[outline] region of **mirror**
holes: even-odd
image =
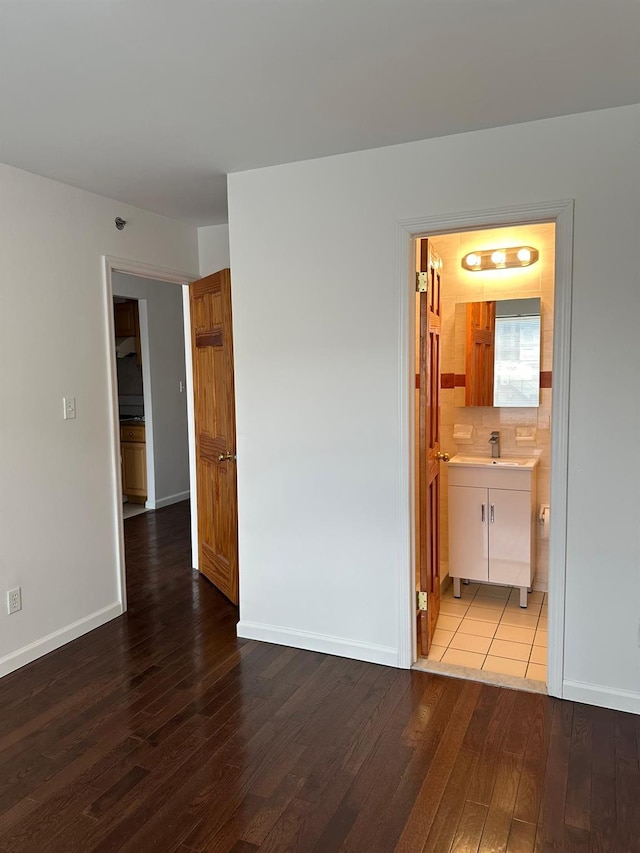
[[[455,317],[456,373],[464,377],[464,406],[539,407],[541,332],[541,298],[524,299],[509,299],[457,304]]]

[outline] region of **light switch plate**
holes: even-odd
[[[64,413],[64,419],[76,419],[76,404],[75,397],[63,397]]]

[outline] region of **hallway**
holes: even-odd
[[[235,638],[236,611],[205,579],[190,570],[189,505],[184,502],[125,521],[129,606],[126,614],[0,681],[0,851],[71,853],[145,851],[320,851],[495,851],[640,851],[639,762],[640,717],[471,682],[400,670]]]

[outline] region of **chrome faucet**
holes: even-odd
[[[489,442],[491,445],[491,458],[500,458],[500,440],[498,431],[492,431],[490,435]]]

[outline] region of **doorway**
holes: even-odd
[[[427,549],[428,578],[425,586],[425,557],[418,554],[418,586],[429,591],[428,630],[419,631],[420,661],[469,670],[485,680],[523,679],[530,690],[545,690],[548,625],[548,519],[551,454],[550,440],[555,236],[555,223],[538,224],[439,234],[418,241],[417,268],[428,272],[427,293],[416,295],[417,485],[426,480],[424,493],[417,497],[419,523],[427,506],[429,526],[417,532],[418,543],[431,536]],[[420,381],[429,383],[426,393],[421,392]],[[419,610],[420,626],[426,611]]]
[[[118,543],[119,594],[123,612],[127,607],[127,585],[124,543],[123,492],[129,489],[123,470],[122,449],[136,451],[130,466],[140,481],[134,484],[143,488],[141,507],[148,511],[189,500],[195,475],[191,461],[193,409],[188,283],[194,276],[131,261],[125,261],[104,256],[104,274],[109,376],[111,390],[112,452],[115,533]],[[119,395],[118,342],[123,359],[128,359],[132,373],[136,367],[138,385],[132,395]],[[116,311],[137,315],[137,342],[134,335],[115,333],[134,331],[135,325],[130,328],[116,323]],[[191,531],[197,522],[196,511],[192,508]],[[128,434],[122,435],[121,415]]]
[[[419,297],[415,297],[415,280],[406,316],[411,317],[408,353],[412,389],[409,408],[411,429],[410,477],[412,501],[411,615],[413,640],[411,659],[416,667],[502,683],[515,679],[528,688],[547,691],[561,697],[564,611],[564,554],[566,511],[567,421],[571,275],[572,203],[560,202],[517,209],[401,223],[401,233],[410,235],[411,252],[404,256],[413,271],[423,235],[430,239],[432,250],[441,258],[442,294],[440,381],[436,384],[443,403],[436,399],[438,435],[430,450],[441,454],[438,508],[442,519],[435,520],[430,506],[431,527],[438,529],[438,595],[442,595],[442,609],[430,589],[436,612],[430,611],[427,624],[435,622],[425,655],[420,627],[421,588],[420,567],[420,484],[417,467],[420,450],[420,392],[416,385],[420,335]],[[499,398],[500,407],[465,405],[466,368],[455,361],[464,358],[464,342],[455,338],[456,321],[469,302],[497,303],[508,297],[541,299],[541,341],[539,373],[543,377],[539,407],[513,405],[513,398]],[[518,495],[520,510],[529,514],[532,531],[532,575],[530,582],[523,573],[512,579],[496,570],[481,576],[463,549],[470,539],[468,526],[461,536],[454,524],[454,548],[449,537],[452,510],[460,518],[460,501],[451,501],[449,489],[463,497],[460,457],[491,457],[490,437],[495,432],[500,445],[492,477],[518,467],[522,457],[534,459],[535,476],[528,508]],[[546,261],[520,265],[518,285],[508,278],[507,264],[475,275],[477,297],[470,299],[475,270],[463,269],[462,260],[474,251],[525,245],[524,232],[508,234],[516,226],[532,228]],[[504,522],[515,503],[499,506],[487,496],[479,505],[478,524],[484,503],[487,530],[499,519]],[[491,555],[501,557],[499,526],[493,525]],[[513,332],[514,322],[501,307],[498,325]],[[549,671],[544,671],[546,653],[542,642],[549,627]],[[531,474],[519,469],[517,491]],[[514,522],[511,518],[507,539],[514,538]],[[507,359],[502,349],[501,380]],[[465,619],[487,625],[461,625]],[[447,290],[447,268],[454,271]],[[498,673],[489,669],[498,657]],[[483,541],[485,552],[481,560],[488,557],[489,545]],[[447,454],[459,458],[452,463],[445,461]],[[472,580],[454,587],[452,580]],[[473,476],[481,476],[481,466],[477,466]],[[485,488],[486,484],[473,482],[474,488]],[[493,489],[506,483],[490,483]]]

